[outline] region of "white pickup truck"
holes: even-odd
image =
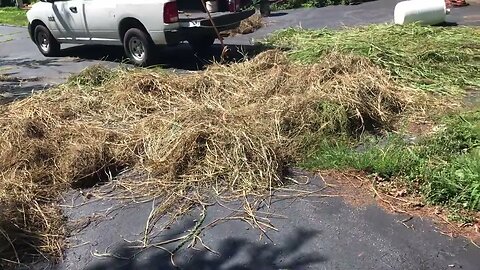
[[[59,54],[61,43],[117,45],[123,45],[126,54],[134,64],[145,66],[150,64],[155,57],[157,45],[176,45],[186,40],[196,50],[202,50],[212,45],[217,37],[216,32],[201,0],[43,0],[33,5],[27,15],[29,23],[29,34],[44,56],[55,56]],[[220,32],[238,27],[241,21],[254,14],[254,10],[241,10],[241,0],[216,0],[219,12],[211,13],[214,24]]]

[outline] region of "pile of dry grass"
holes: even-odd
[[[260,14],[256,13],[248,18],[242,21],[241,20],[240,26],[228,32],[230,36],[234,36],[238,34],[247,34],[252,33],[261,28],[265,25],[263,18]]]
[[[281,185],[286,167],[302,153],[306,138],[328,134],[356,132],[364,128],[366,122],[375,123],[377,127],[389,128],[401,112],[413,104],[415,92],[402,90],[392,83],[388,74],[364,58],[333,54],[314,65],[291,64],[282,52],[268,50],[252,60],[228,66],[215,65],[203,72],[180,75],[139,70],[118,70],[109,72],[99,67],[85,71],[64,85],[3,107],[0,112],[0,206],[3,210],[0,219],[2,231],[9,240],[4,249],[12,251],[11,246],[32,245],[41,252],[59,256],[61,252],[64,223],[55,201],[68,188],[86,186],[106,171],[121,168],[127,168],[145,174],[144,180],[123,180],[117,183],[118,187],[132,195],[144,197],[161,196],[164,200],[156,214],[171,213],[208,198],[213,194],[224,196],[265,195],[276,186]]]

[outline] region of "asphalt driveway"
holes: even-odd
[[[66,196],[64,212],[77,229],[67,241],[71,247],[66,252],[64,261],[57,265],[41,265],[35,269],[80,270],[172,270],[176,269],[195,270],[273,270],[332,269],[347,270],[351,269],[366,270],[378,269],[417,270],[442,270],[451,269],[478,270],[480,263],[480,249],[464,238],[451,238],[443,234],[427,219],[387,213],[374,203],[352,206],[339,197],[325,195],[325,182],[332,183],[330,178],[304,174],[297,170],[292,176],[302,183],[309,176],[309,184],[291,188],[311,192],[311,196],[300,197],[288,192],[275,193],[270,203],[257,204],[257,218],[266,217],[277,230],[267,229],[265,233],[234,217],[242,217],[244,206],[241,201],[216,203],[207,207],[204,220],[199,210],[193,211],[171,225],[166,218],[156,222],[148,240],[149,248],[141,249],[144,232],[154,201],[124,204],[114,199],[100,199],[88,196],[90,190],[84,190],[82,194],[74,192]],[[187,248],[191,241],[176,241],[158,246],[154,245],[185,236],[204,225],[208,227],[198,234],[199,239],[193,247]],[[173,257],[167,251],[177,251]]]

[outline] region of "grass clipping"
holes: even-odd
[[[255,14],[241,21],[240,25],[236,28],[225,32],[225,36],[234,36],[238,34],[242,34],[243,35],[252,33],[261,28],[264,27],[265,23],[262,16],[258,13],[255,13]]]
[[[311,63],[316,61],[332,51],[366,57],[379,66],[389,71],[392,76],[400,83],[415,88],[436,93],[440,92],[450,94],[462,93],[467,87],[480,89],[480,27],[442,27],[424,26],[412,24],[403,26],[382,24],[350,28],[341,31],[328,29],[316,30],[288,29],[277,32],[269,37],[268,43],[276,47],[288,48],[290,59],[304,63]]]
[[[390,127],[399,114],[413,104],[415,92],[400,89],[392,83],[388,74],[365,58],[334,54],[328,55],[316,64],[303,65],[290,63],[284,53],[277,51],[266,51],[252,60],[228,66],[214,65],[204,72],[180,75],[139,70],[120,70],[111,71],[98,67],[88,69],[67,84],[0,108],[0,172],[0,206],[2,210],[0,224],[5,239],[1,248],[3,258],[15,260],[11,247],[33,246],[40,252],[60,257],[64,234],[62,217],[56,201],[68,188],[85,186],[101,172],[114,168],[128,168],[146,175],[143,180],[123,180],[117,184],[119,188],[134,196],[150,197],[159,195],[164,199],[158,213],[172,213],[215,195],[224,196],[266,195],[273,188],[282,184],[286,166],[297,158],[305,147],[306,138],[330,134],[356,132],[365,128],[367,122],[383,128]]]

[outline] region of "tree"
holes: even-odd
[[[16,6],[16,7],[21,8],[23,7],[23,0],[15,0]]]

